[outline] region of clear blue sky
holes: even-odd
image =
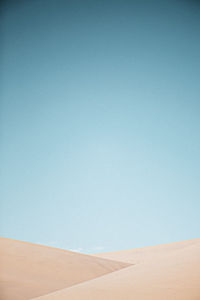
[[[2,49],[1,56],[1,189],[0,230],[2,236],[69,249],[78,249],[84,252],[106,251],[131,248],[196,238],[200,235],[199,213],[200,209],[200,2],[193,0],[125,1],[94,0],[78,1],[46,0],[24,1],[6,1],[1,10]]]

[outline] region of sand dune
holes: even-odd
[[[198,248],[200,244],[200,239],[195,239],[193,240],[185,241],[170,243],[172,244],[165,244],[148,247],[125,250],[111,252],[94,254],[97,257],[106,258],[108,259],[125,262],[132,264],[136,264],[154,260],[160,258],[164,258],[171,255],[177,255],[177,256],[182,252],[193,246]]]
[[[111,260],[104,259],[81,254],[50,247],[32,244],[4,238],[0,238],[0,300],[18,300],[29,299],[71,286],[78,283],[112,272],[127,266],[127,263],[115,262]]]
[[[115,272],[103,276],[48,295],[38,298],[42,300],[64,299],[77,300],[98,300],[102,299],[107,300],[131,300],[135,299],[140,300],[200,300],[200,240],[194,240],[173,244],[126,251],[103,254],[97,255],[102,257],[113,258],[134,263],[136,264]]]
[[[0,275],[0,299],[4,300],[19,299],[55,300],[59,299],[82,300],[131,300],[135,299],[140,300],[200,300],[200,239],[144,248],[91,255],[85,255],[68,251],[2,238],[0,241],[1,268]]]

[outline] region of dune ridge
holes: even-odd
[[[59,299],[82,300],[90,299],[101,300],[99,299],[110,300],[114,299],[119,300],[130,300],[134,299],[141,300],[158,300],[162,299],[167,300],[171,299],[176,300],[200,300],[200,240],[198,240],[187,241],[158,246],[144,248],[132,250],[126,250],[117,252],[97,254],[98,257],[105,257],[114,259],[120,259],[127,262],[138,262],[134,265],[114,272],[76,285],[42,297],[37,298],[37,300],[55,300]]]

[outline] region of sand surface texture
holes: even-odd
[[[120,251],[108,253],[102,253],[94,255],[84,255],[68,251],[6,239],[2,239],[0,247],[1,249],[1,276],[1,295],[0,299],[24,299],[51,300],[55,299],[86,300],[144,300],[148,299],[157,300],[200,300],[200,239],[138,249]]]

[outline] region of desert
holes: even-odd
[[[121,300],[125,299],[152,300],[168,299],[185,300],[196,300],[200,299],[200,239],[198,239],[162,245],[118,251],[88,255],[56,248],[39,245],[5,238],[0,238],[1,267],[0,278],[1,283],[0,294],[2,300],[50,299],[68,299],[77,300],[102,299],[109,300],[114,299]]]

